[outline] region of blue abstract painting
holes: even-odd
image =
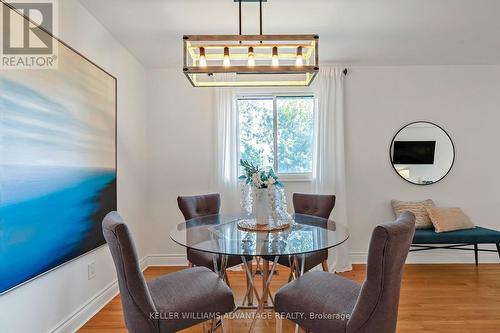
[[[108,212],[116,209],[116,79],[60,42],[58,49],[59,64],[57,69],[41,70],[0,70],[0,294],[28,281],[105,243],[101,229],[101,221]]]

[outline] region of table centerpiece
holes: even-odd
[[[242,197],[241,203],[243,216],[253,216],[257,229],[266,230],[277,230],[287,228],[285,221],[289,222],[290,216],[287,211],[284,189],[284,185],[280,181],[272,168],[267,171],[248,161],[240,160],[240,164],[244,170],[244,175],[238,177],[241,183]]]

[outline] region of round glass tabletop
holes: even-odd
[[[185,247],[206,252],[228,255],[249,255],[264,256],[295,255],[325,250],[340,245],[348,239],[349,235],[347,228],[330,220],[307,215],[296,214],[292,215],[294,222],[288,229],[278,232],[260,232],[240,230],[237,225],[239,220],[238,216],[218,214],[192,219],[179,224],[171,231],[170,236],[175,242]]]

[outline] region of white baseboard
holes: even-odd
[[[188,265],[188,261],[186,255],[181,255],[161,254],[154,254],[148,256],[147,263],[148,267],[151,266],[186,266]]]
[[[430,250],[428,251],[411,252],[408,256],[406,263],[409,264],[445,264],[452,263],[471,264],[475,264],[474,251],[442,250]],[[490,252],[479,252],[479,263],[499,263],[500,259],[498,253]],[[365,252],[352,252],[350,255],[351,262],[354,264],[366,264],[368,254]]]
[[[118,293],[118,285],[116,280],[115,280],[98,293],[95,297],[91,298],[88,302],[68,316],[68,317],[58,324],[51,332],[56,333],[69,333],[76,332],[80,328],[114,298]]]
[[[55,333],[71,333],[75,332],[80,328],[110,302],[119,292],[117,280],[115,280],[90,299],[83,305],[72,313],[66,318],[57,324],[50,332]],[[139,264],[142,271],[144,271],[148,266],[148,256],[141,259]]]
[[[443,264],[452,263],[475,264],[474,251],[461,250],[431,250],[429,251],[411,252],[408,257],[406,263],[413,264]],[[148,256],[148,266],[187,266],[188,262],[185,255],[156,254]],[[500,259],[498,253],[494,252],[479,252],[479,263],[500,263]],[[366,264],[368,255],[367,252],[351,252],[350,255],[351,262],[354,264]],[[496,247],[485,245],[482,248],[496,251]]]

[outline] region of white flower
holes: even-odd
[[[258,173],[254,173],[252,176],[252,184],[253,182],[254,186],[259,187],[261,186],[261,182],[260,177]]]
[[[268,180],[268,184],[272,185],[276,183],[276,180],[272,177],[271,176]]]

